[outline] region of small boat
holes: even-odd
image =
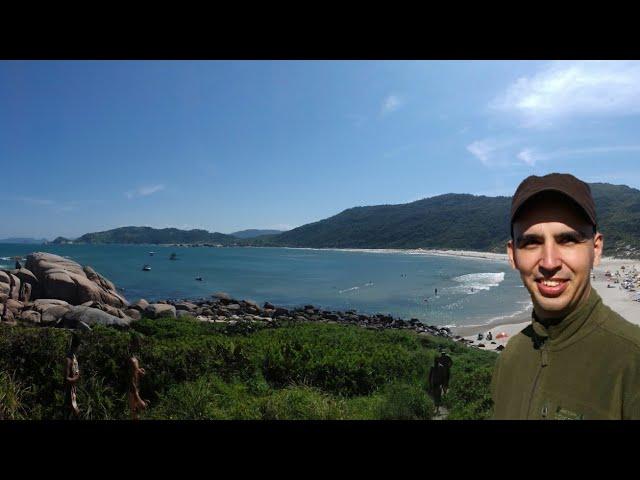
[[[199,281],[203,281],[202,277],[196,277],[195,280]]]
[[[151,256],[152,256],[156,253],[155,252],[151,251],[147,253]]]
[[[144,271],[150,271],[151,269],[152,268],[148,265],[144,265],[142,269]]]

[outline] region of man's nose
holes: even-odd
[[[553,242],[545,242],[545,243],[539,265],[541,269],[549,272],[554,273],[558,270],[562,268],[562,262],[559,247]]]

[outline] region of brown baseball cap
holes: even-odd
[[[525,203],[537,194],[547,191],[554,191],[563,194],[568,197],[583,210],[585,214],[594,227],[596,226],[596,209],[589,185],[570,174],[558,173],[553,173],[543,176],[537,176],[533,175],[528,177],[520,183],[512,199],[511,213],[510,218],[511,232],[513,236],[513,222],[518,212]]]

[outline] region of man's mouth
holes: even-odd
[[[548,297],[556,297],[561,295],[568,286],[568,280],[564,279],[545,279],[541,278],[535,280],[539,291],[543,296]]]

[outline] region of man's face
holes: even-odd
[[[599,264],[603,246],[603,239],[600,233],[593,234],[593,227],[584,217],[565,197],[545,194],[533,199],[524,206],[513,225],[514,239],[508,242],[507,249],[511,266],[519,271],[524,284],[531,296],[536,314],[541,319],[561,318],[573,311],[581,302],[587,299],[590,291],[590,272],[593,266]]]

